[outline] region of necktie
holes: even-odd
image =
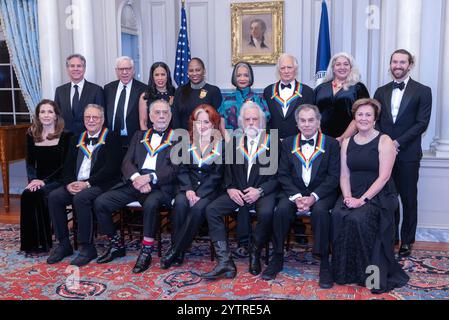
[[[158,135],[162,137],[163,136],[165,132],[163,131],[158,131],[153,129],[153,133]]]
[[[290,83],[286,85],[282,83],[281,84],[281,90],[285,89],[286,88],[287,88],[291,89],[292,85],[291,87],[291,83]]]
[[[95,144],[97,144],[99,139],[97,138],[87,138],[86,141],[87,139],[87,144],[97,145]]]
[[[314,139],[311,139],[307,140],[301,140],[300,142],[301,146],[308,144],[312,146],[314,145]]]
[[[72,114],[74,118],[77,110],[78,110],[79,102],[79,93],[78,89],[79,87],[78,85],[74,85],[75,92],[73,97],[72,100]]]
[[[124,127],[124,111],[126,96],[126,86],[123,86],[123,88],[121,92],[117,106],[116,113],[114,120],[114,131],[120,133],[121,131]]]
[[[398,89],[402,91],[402,89],[403,91],[405,87],[405,83],[403,82],[399,82],[401,83],[394,82],[393,85],[393,89]]]

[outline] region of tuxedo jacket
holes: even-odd
[[[241,137],[234,137],[233,140],[234,145],[232,157],[232,162],[228,164],[230,160],[226,159],[224,179],[224,189],[233,189],[244,190],[249,187],[258,188],[262,188],[265,196],[278,191],[278,182],[276,174],[277,170],[271,175],[264,175],[260,174],[262,168],[266,168],[270,167],[270,163],[263,163],[264,161],[260,161],[262,157],[269,157],[272,150],[271,146],[274,142],[270,142],[269,146],[270,150],[265,149],[261,156],[257,157],[254,164],[252,166],[248,181],[247,178],[248,160],[243,156],[239,147]],[[264,135],[263,133],[258,143],[258,148],[263,141]],[[275,154],[276,160],[278,162],[279,155]],[[246,146],[246,135],[244,138],[244,146]]]
[[[285,117],[282,109],[284,105],[279,93],[279,82],[268,86],[264,90],[263,96],[267,103],[271,116],[268,125],[269,129],[279,129],[279,138],[282,139],[297,134],[297,123],[294,115],[297,108],[303,104],[314,104],[315,98],[313,90],[308,86],[297,81],[295,81],[296,87],[298,94],[294,94],[293,98],[290,98],[288,110]]]
[[[152,189],[160,189],[168,199],[174,198],[176,177],[178,170],[178,166],[173,164],[170,159],[170,153],[173,145],[172,145],[158,153],[156,163],[155,173],[157,177],[157,182],[155,185],[152,180],[150,184]],[[131,176],[137,173],[142,173],[142,168],[148,154],[147,150],[142,142],[144,136],[147,131],[139,130],[134,135],[131,140],[129,147],[122,163],[122,173],[125,183],[129,183]],[[161,139],[164,141],[166,137],[168,129]],[[153,133],[152,133],[149,138],[151,140]]]
[[[338,143],[333,137],[325,136],[324,153],[319,153],[318,157],[313,162],[310,182],[307,187],[302,179],[303,165],[296,155],[292,153],[294,146],[296,135],[283,140],[282,144],[278,176],[279,181],[284,192],[285,196],[289,197],[294,195],[300,193],[304,196],[308,196],[314,192],[320,199],[336,193],[338,189],[340,176],[340,148]]]
[[[217,195],[221,188],[224,170],[223,159],[223,149],[221,143],[218,148],[219,155],[203,163],[199,167],[199,163],[194,156],[193,150],[189,151],[189,163],[184,163],[180,164],[178,173],[179,191],[188,191],[190,190],[195,191],[196,195],[201,198],[209,197],[213,198]],[[205,158],[210,154],[214,146],[210,145],[206,150],[203,156]],[[191,149],[190,144],[188,149]]]
[[[400,145],[397,161],[420,161],[422,156],[421,139],[422,135],[427,128],[430,120],[431,114],[432,96],[430,88],[410,78],[405,89],[400,105],[397,117],[394,123],[391,112],[391,102],[393,87],[393,81],[377,89],[373,97],[381,103],[382,109],[379,120],[377,122],[377,128],[382,132],[389,135],[393,140],[397,140]]]
[[[85,130],[83,117],[84,113],[84,108],[89,104],[97,104],[104,107],[104,100],[103,89],[99,86],[86,80],[85,81],[79,100],[79,106],[77,110],[75,110],[75,117],[72,113],[70,94],[71,92],[71,82],[70,82],[58,87],[55,92],[55,96],[54,100],[58,105],[60,107],[65,124],[65,130],[74,133],[76,137]]]
[[[105,141],[105,144],[96,146],[92,154],[92,158],[90,176],[88,180],[91,186],[98,186],[105,192],[120,181],[120,163],[121,149],[119,137],[111,131],[109,131]],[[80,137],[79,135],[72,137],[70,146],[64,168],[64,184],[67,185],[77,180],[78,174],[85,155],[77,145]]]
[[[139,118],[139,100],[142,93],[146,90],[147,86],[143,83],[133,78],[132,86],[128,103],[126,118],[126,125],[128,136],[128,143],[136,131],[140,129]],[[106,121],[107,127],[112,130],[113,126],[113,121],[115,102],[117,91],[120,81],[116,80],[104,86],[105,105]]]

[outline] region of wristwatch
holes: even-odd
[[[258,187],[259,194],[260,192],[260,197],[263,197],[264,195],[264,191],[261,187],[259,189]]]
[[[91,188],[91,186],[89,182],[90,181],[85,180],[87,181],[85,181],[87,188]]]

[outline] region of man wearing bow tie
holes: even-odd
[[[261,249],[271,236],[273,215],[276,199],[278,183],[276,177],[276,170],[269,172],[268,168],[277,167],[278,152],[276,142],[270,143],[271,137],[265,131],[266,124],[265,115],[261,108],[255,103],[250,101],[243,104],[239,117],[239,127],[245,134],[233,140],[234,145],[232,161],[229,161],[227,154],[225,169],[224,182],[226,193],[214,200],[206,209],[206,216],[209,227],[209,234],[213,243],[217,257],[218,263],[212,271],[201,275],[206,279],[217,279],[222,277],[231,278],[235,277],[237,270],[232,258],[227,239],[227,235],[224,217],[231,214],[239,209],[237,215],[248,214],[250,209],[255,209],[257,216],[257,225],[251,239],[249,272],[254,275],[258,275],[261,271],[260,254]],[[271,161],[276,161],[276,165],[272,166]]]
[[[139,201],[143,208],[144,237],[139,255],[132,272],[141,273],[148,269],[151,263],[151,256],[153,249],[155,235],[158,227],[159,216],[159,210],[162,205],[170,206],[174,196],[177,167],[170,161],[170,152],[173,143],[172,139],[173,131],[168,128],[172,117],[170,106],[165,100],[156,100],[149,107],[149,117],[153,124],[153,128],[147,131],[137,131],[133,137],[122,164],[123,183],[116,186],[110,191],[100,196],[95,203],[95,211],[99,224],[101,233],[107,235],[110,241],[108,248],[105,252],[96,262],[101,263],[106,263],[125,255],[125,248],[121,245],[122,241],[113,224],[112,213],[120,209],[130,202]]]
[[[319,130],[321,117],[318,107],[311,105],[302,105],[294,112],[300,134],[285,139],[282,143],[281,157],[278,174],[278,178],[283,190],[275,215],[273,226],[274,253],[267,269],[261,277],[273,280],[283,267],[283,243],[289,232],[290,225],[296,217],[296,213],[311,213],[312,226],[314,238],[313,252],[321,257],[319,283],[321,288],[331,288],[333,283],[331,268],[329,261],[330,224],[331,220],[329,210],[335,205],[340,174],[340,150],[338,142],[331,137],[322,134]]]
[[[392,174],[401,199],[403,210],[403,219],[400,233],[401,245],[399,252],[400,256],[407,256],[411,254],[412,245],[415,241],[415,236],[417,225],[417,186],[419,174],[420,161],[422,157],[421,138],[428,126],[431,115],[432,96],[430,88],[410,78],[410,72],[414,64],[414,58],[408,50],[398,49],[392,55],[390,61],[390,71],[394,81],[377,89],[374,97],[382,104],[382,111],[377,126],[380,131],[389,135],[394,142],[398,153]],[[396,225],[396,242],[399,242],[399,232],[400,210],[398,207],[395,215]]]
[[[296,78],[298,74],[298,61],[293,55],[283,53],[280,57],[277,64],[277,69],[280,79],[277,83],[270,85],[264,89],[264,98],[268,105],[271,116],[269,123],[269,129],[279,129],[279,138],[284,139],[297,133],[296,126],[296,122],[294,116],[295,110],[302,104],[308,103],[313,104],[315,99],[313,90],[308,86],[297,81]]]
[[[84,112],[84,122],[86,130],[78,136],[73,137],[64,167],[64,185],[49,194],[49,210],[56,236],[59,243],[47,260],[48,264],[53,264],[72,254],[73,250],[69,240],[69,235],[66,206],[72,204],[73,211],[77,221],[78,228],[77,232],[80,249],[79,255],[72,260],[71,264],[79,267],[87,264],[98,256],[93,241],[93,202],[101,194],[106,191],[120,180],[120,142],[118,136],[104,127],[104,108],[98,105],[88,104]]]

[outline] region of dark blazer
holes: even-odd
[[[139,101],[141,94],[148,88],[145,84],[135,79],[133,79],[128,105],[126,119],[126,125],[128,136],[128,143],[136,131],[140,129],[139,120]],[[106,121],[107,127],[112,130],[113,124],[113,120],[115,101],[117,91],[120,81],[116,80],[104,86],[105,105]]]
[[[70,96],[71,88],[71,82],[70,82],[58,87],[55,92],[55,96],[54,100],[58,105],[60,107],[65,124],[65,130],[74,133],[76,136],[85,130],[83,117],[85,106],[89,104],[97,104],[104,107],[104,100],[103,89],[99,86],[86,80],[80,97],[78,110],[75,110],[75,118],[72,113]]]
[[[105,192],[120,181],[120,158],[121,152],[120,141],[117,135],[111,131],[109,131],[104,144],[95,148],[92,157],[91,169],[90,176],[88,180],[91,186],[98,186]],[[77,145],[80,137],[79,135],[72,138],[66,161],[64,167],[64,185],[67,185],[77,180],[78,174],[82,163],[84,159],[84,154]]]
[[[314,104],[315,98],[313,90],[308,86],[297,81],[295,81],[299,94],[290,101],[289,108],[285,117],[282,110],[283,104],[280,99],[279,90],[279,82],[268,86],[264,90],[263,96],[267,103],[271,116],[268,125],[269,129],[279,129],[279,138],[282,139],[297,134],[297,125],[294,114],[296,109],[303,104]]]
[[[406,87],[395,123],[393,123],[393,119],[391,113],[391,102],[393,87],[393,81],[377,89],[375,93],[374,98],[380,102],[382,107],[380,118],[377,122],[377,128],[382,132],[389,135],[392,139],[397,141],[400,145],[400,151],[397,157],[397,161],[420,161],[422,154],[421,141],[422,135],[427,128],[431,117],[432,96],[430,88],[410,78]]]
[[[259,160],[259,156],[251,168],[249,179],[247,182],[247,176],[248,162],[245,157],[242,164],[242,157],[241,152],[238,148],[239,144],[241,138],[234,138],[233,141],[234,145],[233,152],[233,160],[231,164],[225,164],[224,187],[226,189],[234,189],[243,190],[249,187],[258,188],[262,188],[265,196],[277,191],[279,185],[276,174],[270,175],[260,175],[260,169],[270,167],[270,164],[262,164]],[[270,150],[265,150],[260,156],[270,157]],[[260,146],[264,136],[262,135],[258,145]],[[243,139],[246,147],[246,135]],[[272,142],[270,142],[269,148],[271,149]],[[276,158],[276,162],[279,157],[277,153]]]
[[[194,162],[193,155],[193,151],[189,152],[189,156],[190,164],[180,164],[179,169],[178,178],[180,191],[188,191],[190,190],[195,191],[196,195],[201,198],[210,197],[214,198],[219,193],[224,171],[224,165],[222,165],[223,156],[223,148],[219,148],[220,156],[208,162],[204,163],[199,168],[199,164]],[[209,146],[205,153],[205,154],[209,154],[214,146]],[[215,160],[217,160],[215,164]]]
[[[312,165],[311,179],[307,188],[303,181],[302,176],[303,165],[294,153],[292,155],[293,146],[296,135],[285,139],[282,143],[282,147],[278,175],[278,179],[286,196],[289,197],[294,195],[300,193],[304,196],[308,196],[314,192],[320,198],[324,198],[332,194],[336,193],[339,185],[340,173],[340,148],[338,142],[332,137],[326,136],[325,144],[324,148],[325,152],[320,154],[315,160]]]
[[[174,198],[176,177],[178,170],[178,166],[173,164],[170,159],[170,152],[173,146],[171,146],[161,151],[157,156],[156,165],[157,184],[150,183],[152,189],[160,189],[168,199]],[[128,150],[122,162],[122,173],[125,183],[128,182],[132,175],[138,172],[141,173],[142,168],[148,153],[143,143],[141,142],[146,132],[147,131],[139,130],[134,135],[131,140]],[[163,135],[162,141],[166,138],[166,134]],[[151,140],[152,135],[150,137]]]

